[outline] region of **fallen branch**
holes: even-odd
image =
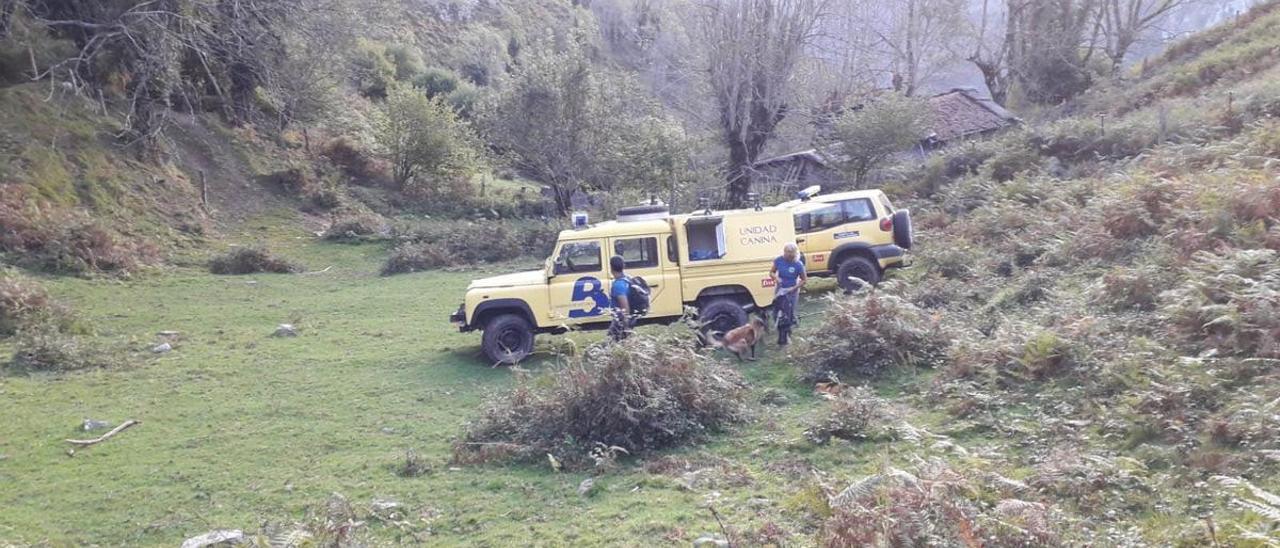
[[[140,423],[140,421],[134,420],[128,420],[105,434],[97,438],[89,440],[82,440],[66,439],[65,441],[69,443],[84,447],[90,446],[104,441],[112,437],[122,431],[130,427]]]
[[[310,275],[319,274],[327,272],[333,268],[332,265],[321,270],[306,272],[305,271],[304,275]]]

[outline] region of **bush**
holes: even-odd
[[[129,243],[119,240],[114,232],[82,211],[60,208],[37,199],[29,199],[25,187],[6,185],[0,193],[0,252],[16,254],[15,262],[39,270],[56,273],[83,274],[99,272],[124,274],[136,269],[142,264],[156,260],[157,249],[146,242]]]
[[[1227,354],[1251,357],[1280,358],[1280,255],[1276,251],[1264,250],[1234,250],[1222,255],[1200,252],[1196,254],[1191,276],[1181,285],[1161,295],[1162,311],[1172,335],[1186,344],[1206,350],[1211,349]]]
[[[448,95],[460,87],[458,76],[448,69],[437,67],[429,67],[413,79],[413,86],[423,91],[430,98]]]
[[[337,138],[325,144],[321,154],[355,182],[364,186],[378,186],[389,180],[388,170],[367,152],[363,150],[346,138]]]
[[[1114,310],[1134,310],[1147,311],[1154,310],[1158,298],[1161,279],[1161,275],[1152,269],[1139,269],[1117,268],[1106,273],[1101,280],[1100,289],[1101,304]]]
[[[739,373],[693,350],[694,342],[689,334],[681,332],[657,336],[635,335],[618,344],[592,347],[583,356],[533,379],[523,378],[514,390],[487,401],[477,418],[468,424],[454,451],[455,461],[470,462],[495,456],[535,462],[550,454],[569,466],[587,464],[590,451],[599,445],[622,448],[632,455],[678,445],[744,420],[748,391]],[[487,449],[494,447],[506,448],[497,455]]]
[[[381,270],[381,274],[385,276],[423,271],[451,265],[455,262],[455,258],[448,253],[441,244],[430,242],[406,242],[398,245],[394,249]]]
[[[833,400],[824,416],[805,430],[804,435],[811,443],[824,445],[834,438],[850,441],[874,439],[892,427],[897,418],[885,400],[876,396],[869,390],[863,387],[846,390]]]
[[[69,327],[72,321],[69,309],[64,305],[53,300],[41,284],[14,271],[0,268],[0,337],[11,336],[28,326],[38,322],[51,322],[55,325]]]
[[[468,125],[459,119],[456,112],[440,98],[430,99],[416,90],[399,87],[388,89],[388,98],[379,114],[375,136],[386,160],[390,163],[393,180],[403,188],[412,181],[419,191],[425,190],[434,195],[454,195],[459,188],[440,188],[438,181],[460,180],[466,182],[473,173],[479,161],[479,149],[478,140]]]
[[[127,363],[127,356],[118,349],[106,346],[89,337],[65,333],[54,324],[49,322],[37,322],[19,332],[15,351],[8,367],[20,371],[38,371],[45,372],[68,371],[110,367]]]
[[[301,267],[281,258],[276,256],[264,248],[258,247],[247,247],[232,250],[211,260],[209,264],[210,271],[215,274],[239,275],[257,273],[294,273],[302,271]]]
[[[830,500],[831,514],[818,533],[819,545],[829,547],[878,546],[1062,546],[1058,520],[1050,507],[1045,504],[1014,499],[1001,499],[993,505],[979,498],[983,486],[939,461],[925,462],[915,473],[893,469],[863,479],[850,485]]]
[[[358,212],[342,215],[335,219],[325,231],[322,237],[327,240],[334,241],[355,242],[381,238],[382,236],[389,235],[386,221],[382,217],[370,212]]]
[[[525,257],[543,258],[549,255],[561,229],[559,224],[531,221],[491,221],[460,224],[456,222],[422,221],[398,223],[393,229],[393,238],[400,242],[383,269],[383,275],[411,272],[441,267],[505,261]]]
[[[0,270],[0,336],[13,335],[29,318],[39,315],[41,311],[47,309],[51,302],[47,293],[42,286],[9,270]]]
[[[804,364],[803,378],[810,382],[824,380],[835,374],[873,375],[891,367],[931,367],[941,364],[951,340],[939,321],[899,297],[873,292],[842,299],[831,299],[824,324],[798,344],[793,355],[797,363]]]

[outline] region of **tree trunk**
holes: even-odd
[[[740,139],[730,139],[728,143],[730,157],[727,176],[728,180],[728,191],[727,195],[728,205],[733,208],[743,207],[747,201],[747,196],[751,188],[752,178],[751,178],[754,160],[749,152],[747,143]]]

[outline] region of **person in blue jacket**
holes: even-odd
[[[782,255],[774,260],[770,274],[775,283],[775,294],[774,305],[777,315],[778,343],[781,347],[789,344],[791,328],[796,324],[795,310],[798,300],[799,291],[808,282],[807,274],[805,266],[799,256],[798,246],[794,243],[787,243],[784,247]]]
[[[630,329],[630,305],[628,298],[630,287],[630,283],[625,273],[625,261],[623,257],[616,255],[610,258],[610,268],[613,279],[611,283],[609,293],[614,316],[609,331],[610,336],[615,340],[620,340],[626,337]]]

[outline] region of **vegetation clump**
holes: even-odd
[[[93,337],[68,333],[52,322],[35,322],[18,333],[14,353],[8,367],[14,371],[60,372],[112,367],[127,363],[128,356],[117,347],[110,346]]]
[[[259,273],[296,273],[302,271],[301,267],[272,253],[263,247],[243,247],[234,249],[220,256],[213,258],[209,263],[210,272],[215,274],[236,275]]]
[[[145,263],[152,262],[158,254],[156,247],[140,239],[130,243],[122,240],[111,230],[85,213],[60,207],[32,198],[20,187],[7,187],[0,194],[0,252],[14,255],[14,262],[31,268],[48,272],[83,275],[94,273],[126,274]]]
[[[943,363],[950,340],[940,321],[900,297],[875,292],[842,299],[832,299],[827,310],[825,323],[802,341],[792,355],[803,369],[802,376],[807,381],[814,382],[829,379],[832,373],[871,376],[893,367],[932,367]]]
[[[422,221],[422,222],[401,223],[393,227],[393,239],[399,242],[382,269],[383,276],[459,265],[497,262],[529,257],[547,257],[562,227],[557,224],[538,221],[491,221],[458,223],[450,222]],[[484,246],[475,244],[484,241]]]
[[[1187,344],[1227,354],[1268,358],[1280,358],[1280,255],[1269,249],[1235,250],[1222,256],[1200,251],[1192,268],[1194,273],[1184,283],[1162,295],[1163,312],[1169,322],[1171,333]]]
[[[584,464],[597,446],[621,448],[631,455],[679,445],[744,420],[748,391],[740,374],[693,350],[694,345],[688,336],[671,334],[653,336],[637,334],[620,343],[590,348],[584,355],[533,379],[523,378],[515,389],[492,399],[483,406],[478,417],[468,424],[454,451],[454,459],[463,463],[497,458],[529,461],[543,459],[548,453],[564,464]]]
[[[51,317],[62,317],[68,314],[67,309],[52,299],[42,285],[10,269],[0,269],[0,337],[12,336],[27,325]]]
[[[876,396],[863,386],[855,389],[843,390],[831,403],[825,414],[804,431],[804,436],[811,442],[818,445],[824,445],[834,438],[849,441],[856,441],[873,439],[885,433],[895,420],[896,414],[885,399]]]
[[[337,217],[324,232],[322,238],[332,241],[355,242],[377,238],[383,235],[388,227],[386,221],[376,214],[369,212],[357,212]]]
[[[981,479],[972,478],[939,460],[925,462],[913,472],[891,468],[853,483],[829,499],[831,513],[818,534],[819,545],[830,547],[873,546],[1063,546],[1059,520],[1053,508],[1043,503],[1013,498],[1001,498],[994,502],[983,499],[982,495],[1001,496],[999,491],[984,493],[988,488]]]

